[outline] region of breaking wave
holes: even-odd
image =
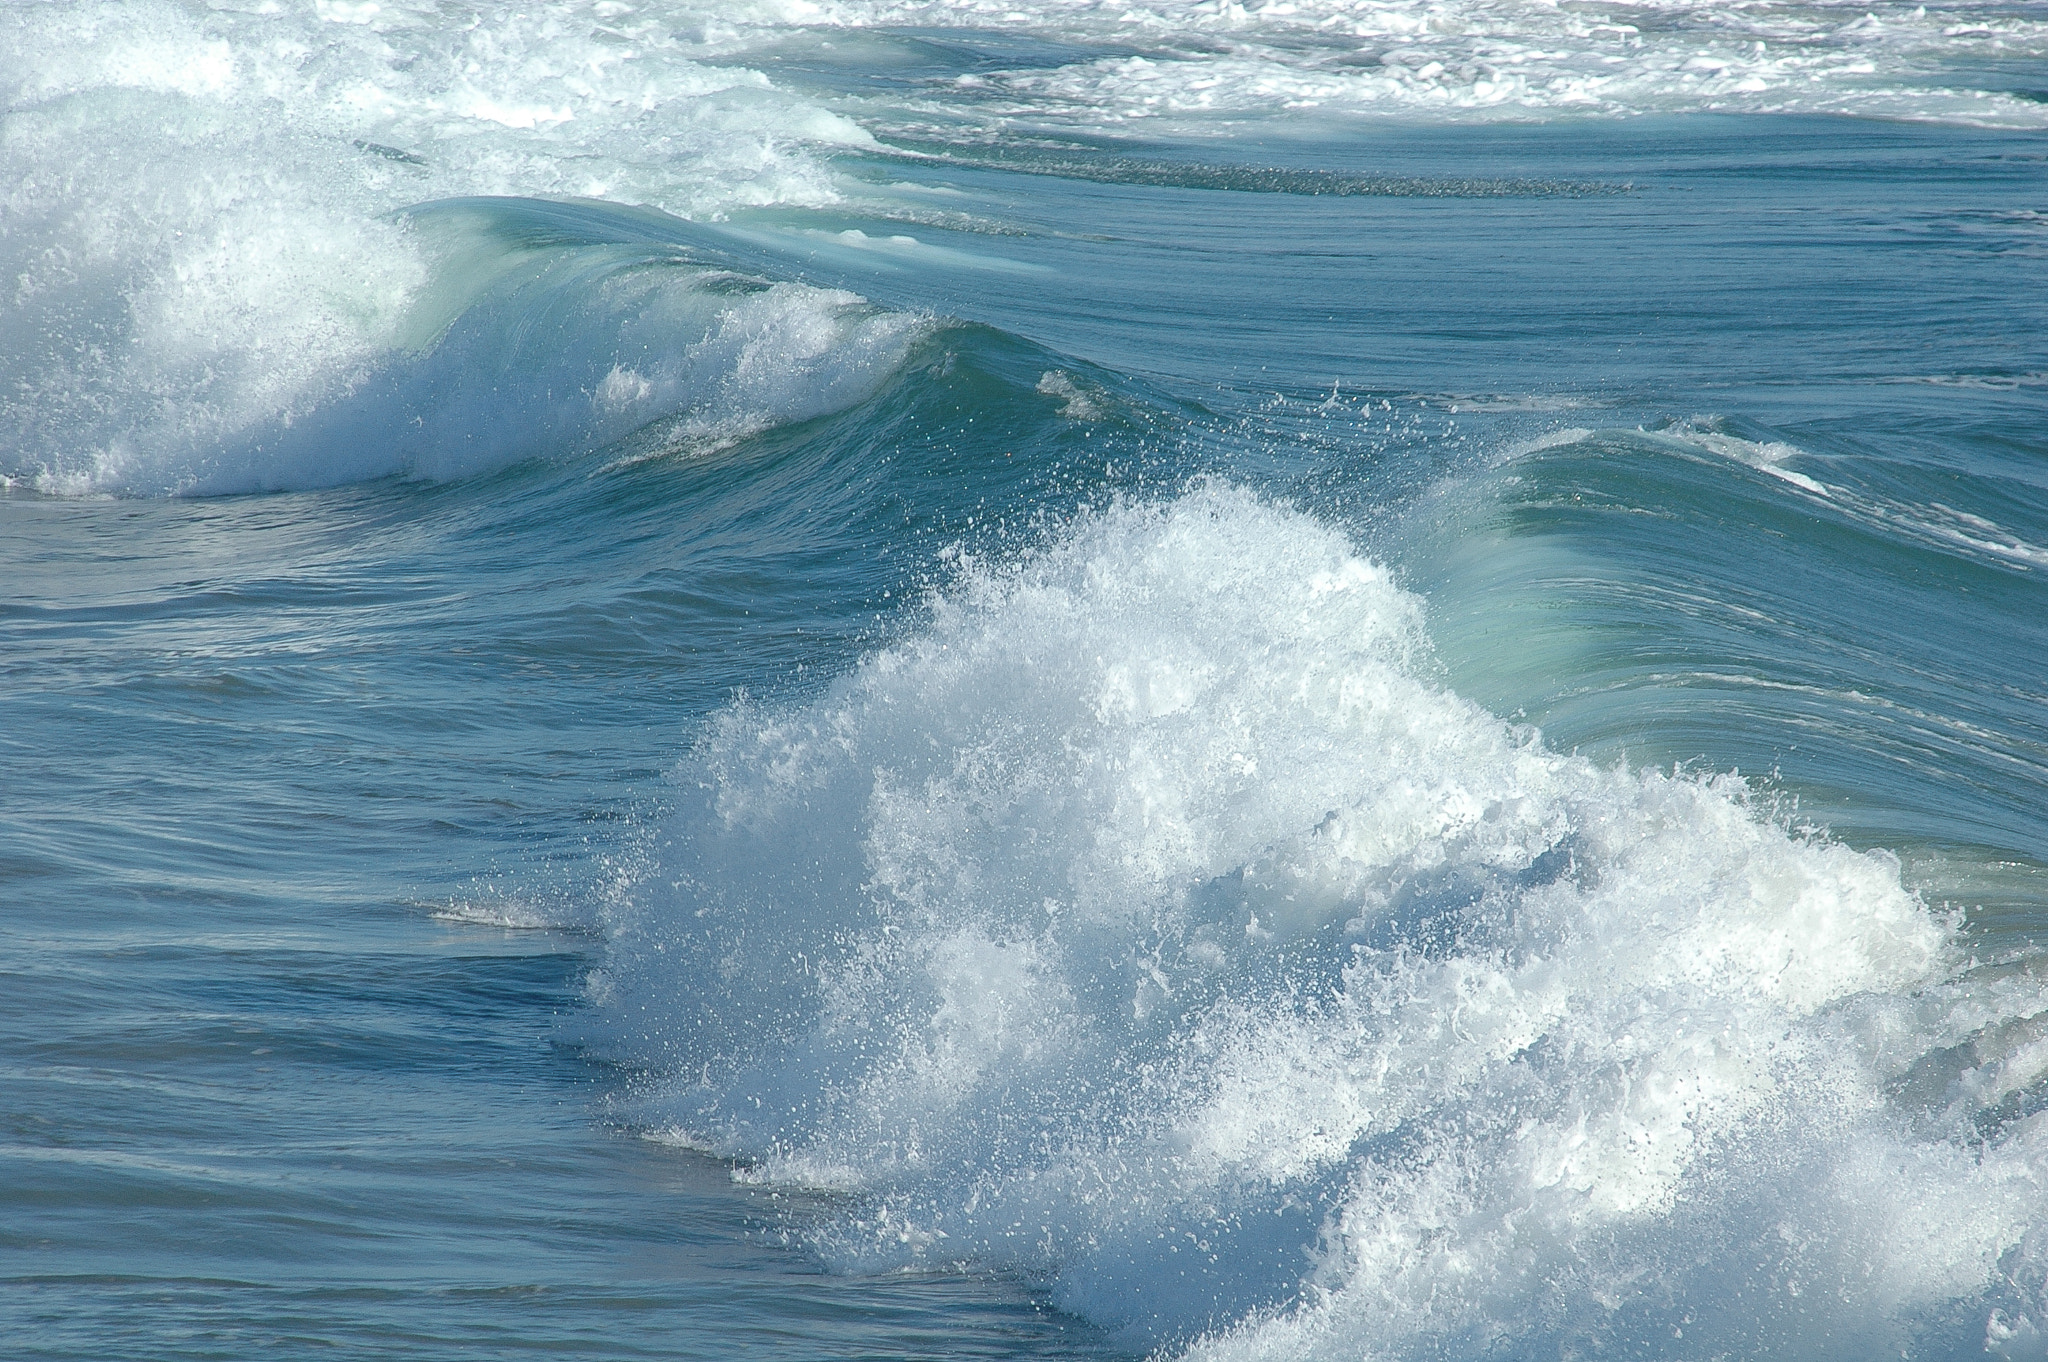
[[[2048,1159],[2048,1022],[2037,956],[1979,959],[1959,917],[1921,902],[1892,859],[1789,825],[1743,781],[1614,768],[1560,752],[1445,689],[1435,674],[1421,603],[1326,524],[1220,484],[1161,503],[1120,502],[1080,518],[1012,561],[960,560],[917,628],[807,704],[729,708],[681,771],[681,802],[591,984],[609,1049],[651,1074],[628,1110],[645,1131],[743,1161],[743,1177],[851,1190],[851,1208],[810,1230],[825,1255],[850,1268],[997,1266],[1044,1275],[1058,1303],[1149,1345],[1215,1358],[1698,1356],[2042,1356]]]

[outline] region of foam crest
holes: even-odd
[[[1786,830],[1739,781],[1601,768],[1488,715],[1435,681],[1419,602],[1324,524],[1220,485],[1162,504],[1109,506],[1007,564],[963,560],[916,630],[803,707],[730,709],[683,768],[684,808],[664,832],[591,989],[614,1047],[659,1075],[629,1110],[645,1130],[743,1160],[744,1176],[855,1189],[855,1207],[814,1236],[830,1259],[861,1267],[995,1264],[1046,1274],[1061,1304],[1153,1344],[1218,1358],[1635,1355],[1853,1357],[2031,1347],[2043,1275],[2029,1229],[2043,1220],[2042,980],[2034,962],[1972,968],[1957,930],[1903,887],[1895,860]]]
[[[130,388],[147,383],[150,402],[98,404],[68,427],[78,455],[52,454],[32,475],[35,486],[59,493],[188,494],[317,487],[398,474],[446,480],[538,458],[572,456],[632,437],[636,448],[713,450],[769,426],[841,410],[876,391],[930,326],[925,317],[877,309],[852,293],[739,276],[658,246],[591,243],[530,249],[504,242],[492,223],[517,207],[441,205],[427,219],[397,227],[425,249],[419,288],[381,321],[377,341],[319,348],[330,334],[312,323],[288,370],[261,366],[274,347],[295,341],[277,308],[261,309],[260,334],[231,349],[232,319],[167,308],[151,314],[136,347],[154,362],[121,375]],[[224,291],[249,287],[264,275],[245,258]],[[47,428],[71,413],[58,406],[43,414]]]

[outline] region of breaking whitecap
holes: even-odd
[[[1116,504],[1009,564],[963,561],[919,628],[803,707],[729,709],[682,772],[686,798],[592,988],[618,1048],[662,1075],[633,1110],[642,1127],[743,1160],[751,1178],[855,1189],[856,1208],[814,1232],[823,1252],[848,1266],[991,1264],[1046,1274],[1060,1303],[1149,1344],[1187,1345],[1210,1357],[1436,1357],[1477,1353],[1869,1357],[1916,1340],[1922,1352],[2030,1356],[2046,1260],[2029,1227],[2044,1220],[2044,973],[2033,956],[1980,963],[1960,920],[1922,904],[1891,859],[1784,826],[1743,782],[1597,767],[1465,702],[1434,679],[1421,604],[1324,524],[1226,487],[1206,485],[1164,505]]]

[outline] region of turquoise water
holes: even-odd
[[[363,1356],[2039,1358],[2048,1344],[2048,851],[2048,445],[2048,81],[2038,9],[1409,8],[875,6],[811,10],[19,7],[6,15],[0,498],[0,969],[0,1298],[15,1350],[31,1358]]]

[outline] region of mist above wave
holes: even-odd
[[[1214,1357],[1701,1356],[2036,1355],[2044,1274],[2043,975],[2032,957],[1980,966],[1959,927],[1903,887],[1896,861],[1785,828],[1742,783],[1598,767],[1486,713],[1435,682],[1419,602],[1324,524],[1215,485],[1161,504],[1120,504],[1083,518],[1010,563],[963,561],[920,627],[805,706],[731,708],[682,769],[683,809],[658,839],[592,988],[606,1045],[653,1074],[627,1112],[643,1130],[741,1159],[745,1177],[851,1189],[860,1195],[813,1242],[849,1267],[1000,1265],[1046,1274],[1061,1305],[1155,1343]]]

